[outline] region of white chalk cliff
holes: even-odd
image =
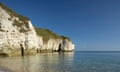
[[[30,20],[27,18],[18,14],[14,13],[13,11],[2,4],[0,4],[0,53],[12,54],[16,54],[18,53],[19,55],[21,48],[21,47],[25,49],[23,50],[29,50],[27,51],[34,52],[31,50],[34,50],[38,52],[45,51],[73,51],[74,49],[74,44],[70,41],[71,40],[65,37],[60,37],[60,36],[57,38],[50,37],[46,39],[48,40],[43,40],[45,39],[43,35],[38,34],[39,28],[37,28],[37,32],[35,26],[34,28]]]

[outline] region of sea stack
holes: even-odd
[[[69,51],[67,52],[72,51],[74,51],[74,45],[70,39],[70,38],[63,36],[58,35],[51,31],[50,30],[36,27],[34,27],[32,23],[29,19],[29,18],[23,16],[16,13],[7,7],[0,3],[0,55],[14,56],[19,55],[27,55],[39,53],[44,52],[57,52],[61,51],[64,52]]]

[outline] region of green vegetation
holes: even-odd
[[[23,28],[22,27],[19,31],[22,33],[29,31],[30,30],[26,30]]]
[[[22,27],[22,23],[17,22],[19,21],[14,20],[13,25],[14,26],[20,27],[21,28]]]
[[[38,36],[42,36],[43,37],[43,41],[46,42],[50,39],[49,38],[59,39],[62,38],[58,35],[47,29],[39,28],[35,28],[36,32]]]
[[[58,35],[55,33],[47,29],[39,28],[37,28],[35,27],[36,32],[38,36],[42,36],[43,37],[43,41],[46,43],[50,38],[57,39],[66,39],[70,40],[70,38],[63,36]]]
[[[29,31],[29,26],[27,26],[28,30],[25,30],[23,27],[24,24],[20,23],[16,20],[14,20],[13,25],[14,26],[16,26],[20,28],[20,32],[24,32],[22,33]]]
[[[28,19],[29,20],[28,18],[23,16],[16,13],[12,10],[7,7],[1,3],[0,2],[0,7],[2,7],[9,15],[10,13],[11,18],[8,18],[8,20],[12,20],[12,19],[14,16],[19,18],[19,20],[23,22],[21,24],[19,21],[15,20],[14,19],[13,25],[19,27],[20,28],[20,32],[25,32],[29,30]],[[47,29],[39,28],[35,28],[37,35],[42,36],[45,43],[46,42],[51,38],[56,39],[66,39],[70,40],[70,38],[63,36],[58,35],[55,33]],[[22,27],[25,26],[26,26],[27,29],[28,27],[28,30],[26,30]],[[0,31],[4,31],[2,30],[0,30]]]
[[[68,39],[70,42],[70,38],[69,37],[61,36],[63,40],[64,39]]]
[[[19,18],[23,23],[23,24],[27,24],[25,26],[29,27],[28,26],[28,22],[26,21],[30,20],[28,18],[23,16],[16,13],[12,10],[1,3],[0,2],[0,7],[2,7],[5,11],[6,9],[6,13],[7,12],[10,14],[11,18],[7,19],[10,20],[12,19],[13,16],[14,18],[14,16]]]

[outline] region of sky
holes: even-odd
[[[40,27],[43,28],[47,28],[60,35],[69,36],[75,45],[75,50],[86,51],[120,51],[120,0],[0,0],[0,2],[1,2],[18,13],[29,18],[32,22],[34,26]]]

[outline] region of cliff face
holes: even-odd
[[[24,52],[24,54],[32,54],[30,53],[35,54],[37,52],[45,52],[43,51],[47,52],[60,51],[73,51],[74,49],[74,44],[67,38],[60,36],[57,35],[47,30],[40,30],[40,28],[37,28],[33,27],[33,26],[30,20],[27,18],[18,14],[14,13],[13,11],[6,7],[2,4],[0,4],[0,54],[15,55],[21,55],[21,48],[23,48]],[[49,35],[45,35],[45,32],[49,33]]]

